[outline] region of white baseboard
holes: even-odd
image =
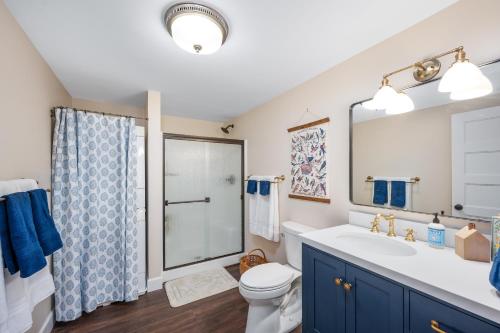
[[[39,331],[39,333],[51,333],[54,327],[54,311],[52,310],[47,316],[47,317],[44,322]]]
[[[162,288],[163,280],[161,276],[147,280],[147,291],[150,292],[161,289]]]

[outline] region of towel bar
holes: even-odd
[[[205,198],[201,200],[197,200],[181,201],[177,201],[173,202],[166,200],[165,199],[165,203],[164,201],[165,206],[176,204],[194,203],[200,203],[204,202],[206,203],[210,203],[210,197],[205,197]]]
[[[405,182],[407,183],[409,183],[413,184],[418,183],[421,179],[420,177],[416,176],[417,177],[412,177],[409,182]],[[371,176],[367,176],[366,180],[364,181],[367,182],[373,182],[375,181],[373,177]]]
[[[272,183],[279,183],[285,180],[285,176],[283,175],[275,177],[275,181],[271,182]],[[251,175],[244,180],[246,183],[249,180],[252,175]]]
[[[0,197],[0,202],[3,201],[7,200],[3,197]],[[51,192],[51,189],[45,189],[46,192]]]

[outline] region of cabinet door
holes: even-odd
[[[335,283],[335,278],[345,279],[345,263],[329,255],[303,244],[302,276],[303,294],[303,333],[345,333],[345,294],[341,284],[339,287]]]
[[[361,269],[348,265],[346,266],[347,280],[351,285],[350,291],[346,291],[346,332],[351,333],[377,332],[392,333],[399,333],[404,332],[404,288],[390,281]]]
[[[439,332],[436,328],[447,333],[499,333],[500,329],[483,321],[439,302],[433,300],[410,290],[410,333]]]

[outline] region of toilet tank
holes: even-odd
[[[300,271],[302,270],[302,242],[298,235],[306,232],[316,230],[315,228],[294,222],[290,221],[282,222],[282,229],[284,237],[285,249],[286,253],[287,261],[291,266]]]

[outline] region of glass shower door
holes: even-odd
[[[242,142],[233,140],[226,142],[203,140],[195,138],[164,135],[164,193],[165,197],[164,218],[164,269],[169,269],[232,254],[243,252],[242,221]]]

